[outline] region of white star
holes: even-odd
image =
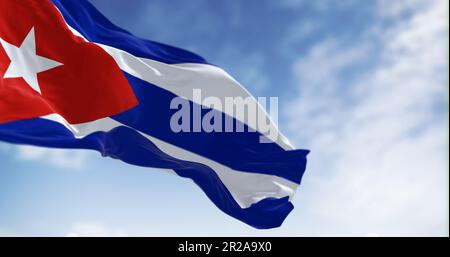
[[[0,38],[0,42],[3,48],[6,52],[11,62],[3,77],[4,78],[17,78],[21,77],[35,90],[40,93],[41,93],[37,77],[37,73],[45,71],[61,65],[63,64],[47,58],[39,56],[36,53],[34,26],[27,35],[19,48],[7,42]]]

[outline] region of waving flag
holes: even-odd
[[[11,143],[61,148],[93,149],[102,154],[134,165],[170,169],[180,176],[192,179],[222,211],[256,228],[270,228],[280,226],[293,207],[291,201],[300,182],[306,165],[307,150],[295,150],[272,122],[269,126],[276,131],[275,137],[265,135],[233,111],[217,109],[213,106],[206,106],[192,95],[193,90],[199,89],[205,97],[212,96],[221,99],[228,97],[242,97],[257,102],[243,87],[224,71],[196,54],[174,47],[137,37],[111,23],[88,2],[83,0],[24,0],[20,1],[0,0],[0,140]],[[198,131],[191,133],[178,133],[171,130],[170,121],[175,111],[169,107],[176,96],[186,100],[190,107],[217,113],[229,118],[236,124],[241,123],[247,129],[243,132]],[[260,142],[262,137],[267,139],[265,143]]]

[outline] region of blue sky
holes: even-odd
[[[268,1],[245,0],[221,1],[191,0],[149,1],[139,0],[127,1],[93,0],[94,4],[113,22],[137,35],[194,51],[227,71],[256,96],[279,96],[280,128],[297,147],[311,149],[310,161],[303,181],[294,200],[295,209],[280,228],[264,231],[256,230],[220,212],[192,182],[159,170],[131,166],[112,159],[103,158],[96,152],[56,150],[0,144],[0,235],[128,235],[132,236],[185,235],[293,236],[308,235],[448,235],[448,3],[444,1],[411,0],[331,1],[310,1],[298,0]]]

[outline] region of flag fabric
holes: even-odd
[[[192,179],[205,193],[216,206],[229,215],[257,228],[271,228],[280,226],[293,207],[291,202],[305,169],[308,150],[296,150],[271,122],[270,127],[276,129],[276,138],[268,138],[270,143],[260,143],[260,137],[267,137],[258,131],[251,131],[252,127],[234,113],[202,106],[202,102],[192,96],[193,89],[201,89],[202,95],[220,98],[231,97],[252,97],[249,93],[227,73],[194,53],[178,48],[137,37],[111,23],[86,0],[0,0],[0,140],[5,142],[57,148],[87,149],[99,151],[103,155],[135,165],[173,170],[177,175]],[[209,112],[219,112],[237,123],[241,122],[249,131],[224,133],[216,132],[175,133],[170,126],[170,120],[175,111],[169,107],[171,100],[176,97],[186,98],[191,108],[199,108],[202,114]]]

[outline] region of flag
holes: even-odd
[[[198,90],[205,97],[214,97],[222,100],[228,97],[248,99],[256,103],[256,99],[225,71],[194,53],[168,45],[137,37],[113,24],[86,0],[24,0],[18,1],[0,0],[0,140],[11,143],[58,148],[89,149],[133,165],[173,170],[179,176],[192,179],[205,193],[212,202],[225,213],[256,228],[271,228],[280,226],[293,207],[291,202],[305,170],[307,150],[296,150],[269,119],[269,127],[276,132],[275,136],[262,133],[254,125],[231,110],[207,104],[192,93]],[[245,131],[234,132],[195,130],[193,123],[188,126],[189,132],[174,131],[171,121],[178,110],[171,108],[174,99],[183,99],[190,110],[199,110],[200,118],[212,114],[242,126]],[[256,112],[268,116],[258,103]]]

